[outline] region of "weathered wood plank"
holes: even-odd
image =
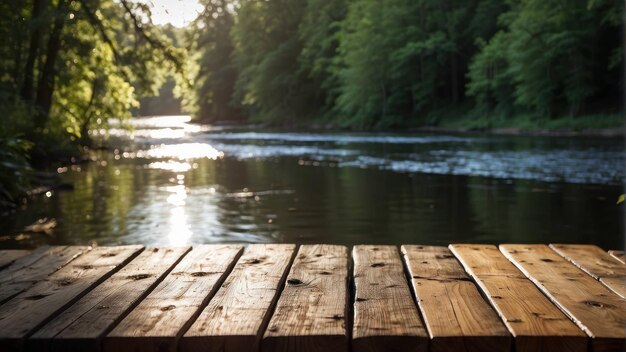
[[[508,258],[581,328],[591,337],[594,351],[622,351],[626,337],[626,301],[613,294],[603,285],[560,256],[545,245],[501,245],[500,248],[504,255]]]
[[[1,272],[0,277],[0,305],[27,289],[35,283],[44,279],[73,260],[84,252],[88,251],[91,247],[77,246],[58,246],[52,247],[44,246],[35,250],[30,254],[17,260],[12,264]]]
[[[23,349],[24,339],[29,336],[37,329],[50,320],[57,314],[74,303],[87,292],[110,276],[114,272],[129,261],[142,250],[143,246],[121,246],[117,247],[98,247],[81,256],[53,274],[12,299],[0,307],[0,351],[10,350],[14,351]]]
[[[248,246],[244,254],[215,296],[186,333],[181,340],[179,350],[183,352],[192,351],[258,351],[260,339],[270,317],[271,311],[278,297],[280,288],[283,283],[296,247],[290,244],[256,244]]]
[[[412,281],[414,291],[431,339],[429,351],[509,351],[511,344],[511,336],[494,310],[483,298],[477,288],[447,247],[403,245],[402,250]]]
[[[620,250],[609,250],[608,253],[614,258],[623,264],[626,264],[626,255],[624,251]]]
[[[343,246],[331,245],[302,245],[300,249],[288,276],[285,288],[278,301],[275,312],[272,317],[262,342],[262,351],[300,351],[304,352],[323,351],[347,351],[349,347],[348,332],[346,328],[348,266],[347,248]]]
[[[144,251],[132,261],[36,332],[28,341],[29,349],[40,351],[52,350],[57,351],[96,351],[100,349],[102,337],[111,330],[113,326],[149,292],[191,248],[189,247],[176,247],[172,248],[151,248]]]
[[[550,247],[560,255],[572,263],[576,266],[604,284],[611,290],[617,294],[622,298],[626,298],[626,265],[620,263],[599,247],[594,245],[578,244],[551,244]]]
[[[594,245],[584,244],[550,244],[550,248],[582,270],[597,279],[604,277],[619,277],[626,276],[626,265],[620,263],[599,247]]]
[[[606,278],[601,278],[599,281],[602,283],[612,291],[622,298],[626,300],[626,277],[610,277]]]
[[[176,351],[179,339],[208,303],[232,268],[241,254],[243,247],[239,245],[204,245],[194,247],[161,283],[110,332],[103,340],[103,350],[115,352],[130,351]]]
[[[0,269],[2,269],[8,266],[13,263],[16,259],[18,259],[27,255],[31,252],[30,250],[10,249],[6,250],[0,250]]]
[[[352,350],[356,352],[361,351],[426,351],[428,347],[428,338],[407,282],[398,249],[394,246],[359,245],[353,248],[355,297],[354,310],[354,321],[352,337]]]
[[[531,282],[493,245],[482,245],[454,244],[449,247],[469,274],[473,277],[514,337],[515,350],[519,352],[528,351],[587,351],[587,337],[568,317],[549,301],[535,285]]]

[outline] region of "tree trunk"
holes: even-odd
[[[451,58],[451,94],[452,102],[456,105],[459,101],[459,90],[458,67],[458,59],[456,55],[457,54],[453,54]]]
[[[22,22],[22,15],[19,11],[15,19],[14,19],[16,24],[19,24],[17,28],[16,38],[14,38],[13,43],[14,58],[13,65],[13,72],[12,76],[15,87],[19,87],[22,83],[22,59],[24,39],[25,29],[26,29]],[[24,8],[23,0],[18,3],[19,8]]]
[[[61,35],[65,23],[66,17],[67,0],[59,0],[56,11],[55,16],[54,26],[49,38],[46,54],[46,58],[38,85],[37,89],[36,104],[39,110],[37,114],[36,126],[40,128],[44,127],[47,121],[51,106],[56,76],[55,64],[61,47]]]
[[[31,20],[31,24],[33,27],[31,32],[29,48],[27,59],[24,68],[24,80],[22,85],[21,94],[24,100],[29,101],[33,99],[34,91],[33,87],[34,77],[34,68],[39,50],[39,46],[41,39],[41,23],[36,23],[42,20],[41,15],[45,0],[33,0],[33,6]]]

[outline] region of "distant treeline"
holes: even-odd
[[[457,114],[503,117],[525,114],[540,119],[597,114],[617,114],[621,109],[621,96],[623,89],[623,1],[613,0],[315,0],[200,0],[207,7],[190,31],[190,47],[197,58],[193,93],[185,104],[196,117],[211,121],[241,119],[285,125],[320,123],[341,127],[368,128],[387,128],[438,124],[442,118]]]

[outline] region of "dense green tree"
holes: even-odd
[[[431,111],[461,103],[464,99],[465,85],[465,74],[469,60],[477,51],[476,38],[488,38],[496,29],[496,19],[504,7],[500,1],[467,1],[461,2],[426,0],[413,1],[405,0],[395,0],[382,3],[370,0],[357,0],[350,3],[347,17],[341,28],[339,53],[340,67],[337,71],[341,84],[337,107],[342,117],[349,124],[356,124],[361,127],[383,127],[425,123],[424,117]]]
[[[247,119],[289,126],[320,121],[353,128],[381,128],[436,124],[453,112],[495,115],[528,114],[541,118],[618,112],[623,84],[620,73],[624,65],[620,36],[624,4],[619,1],[593,0],[389,0],[384,2],[372,0],[200,0],[205,9],[189,29],[157,28],[150,23],[150,6],[129,0],[16,0],[0,4],[5,19],[0,22],[0,72],[0,111],[8,122],[0,131],[5,136],[25,130],[33,141],[48,133],[85,141],[88,130],[106,125],[107,118],[129,116],[142,96],[159,96],[176,82],[175,94],[196,117],[210,122]],[[168,106],[178,102],[169,94]]]
[[[347,10],[347,4],[346,0],[329,1],[325,0],[307,0],[302,20],[298,28],[298,35],[303,44],[299,58],[300,69],[312,80],[313,94],[310,98],[318,108],[313,112],[329,121],[334,117],[333,110],[340,83],[338,77],[335,73],[337,62],[337,51],[339,44],[339,30],[342,22],[345,18]]]
[[[235,98],[250,117],[257,121],[265,121],[283,124],[295,124],[302,121],[306,121],[315,116],[318,106],[317,102],[310,98],[315,95],[314,83],[307,73],[301,69],[298,58],[301,54],[303,45],[298,35],[298,29],[303,17],[305,8],[299,1],[285,0],[262,1],[249,0],[241,2],[232,32],[235,49],[233,57],[239,73],[235,89]]]
[[[435,124],[452,112],[469,113],[470,109],[480,113],[503,115],[529,113],[541,118],[617,111],[622,83],[617,77],[622,66],[621,44],[619,38],[623,3],[589,0],[566,1],[562,0],[472,0],[460,2],[433,0],[392,0],[383,2],[371,0],[335,1],[308,0],[304,3],[292,0],[250,1],[241,2],[231,34],[235,49],[233,59],[239,72],[233,101],[242,104],[246,114],[258,121],[289,123],[307,122],[312,117],[322,118],[336,125],[360,128],[381,128]]]
[[[192,50],[198,56],[193,58],[197,67],[195,79],[194,99],[188,103],[188,109],[192,111],[196,117],[208,122],[240,120],[241,114],[236,103],[233,103],[232,98],[237,77],[237,69],[231,58],[234,50],[234,45],[230,35],[234,22],[235,1],[226,0],[201,0],[205,8],[196,20],[191,32]]]
[[[621,17],[624,2],[577,0],[573,1],[559,0],[527,0],[511,3],[511,9],[499,18],[503,28],[487,42],[481,41],[481,52],[473,58],[469,71],[468,93],[475,96],[482,107],[501,108],[509,112],[513,106],[519,110],[537,115],[542,118],[566,115],[573,116],[605,109],[619,109],[619,98],[620,82],[618,78],[622,59],[620,37]]]
[[[0,3],[0,11],[4,14],[0,23],[0,90],[0,151],[1,161],[12,160],[10,167],[17,166],[10,174],[21,175],[15,182],[28,184],[28,172],[22,166],[28,154],[42,161],[76,152],[79,142],[89,143],[89,130],[105,128],[109,119],[130,117],[131,108],[136,107],[139,96],[156,92],[170,70],[182,76],[186,75],[184,51],[175,48],[159,29],[151,24],[149,8],[145,5],[123,0],[16,0]],[[24,187],[7,187],[4,179],[0,179],[0,207],[4,200],[13,201],[20,195],[8,190],[19,190]]]
[[[89,129],[102,124],[110,117],[122,118],[129,115],[130,108],[136,106],[139,95],[155,92],[164,80],[166,70],[184,73],[184,53],[176,49],[150,22],[148,8],[144,5],[122,0],[118,2],[110,0],[20,0],[13,4],[2,3],[3,10],[16,20],[17,26],[11,21],[1,21],[0,30],[5,39],[0,45],[2,55],[1,95],[8,125],[19,127],[14,130],[5,132],[14,134],[24,130],[35,143],[47,134],[57,134],[62,140],[67,133],[72,138],[84,138]]]

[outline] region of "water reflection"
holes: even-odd
[[[141,150],[136,153],[136,157],[143,158],[172,158],[182,160],[187,160],[201,158],[206,158],[214,160],[224,157],[224,153],[205,143],[186,143],[182,144],[173,144],[167,145],[163,144],[156,146],[152,146],[148,151]],[[129,152],[128,157],[133,157]]]
[[[171,193],[167,198],[167,202],[173,206],[170,211],[169,223],[170,227],[168,237],[169,243],[170,245],[179,246],[188,244],[192,234],[189,226],[187,222],[187,217],[185,213],[185,201],[187,197],[187,193],[184,184],[178,184],[180,185],[166,187],[166,190]]]
[[[157,140],[150,138],[126,138],[115,141],[117,150],[97,152],[95,163],[63,170],[62,176],[76,188],[71,192],[53,192],[50,197],[43,196],[9,218],[0,219],[0,226],[8,232],[16,233],[39,218],[55,218],[58,223],[53,237],[31,237],[27,242],[14,240],[0,242],[0,246],[83,243],[94,240],[101,244],[141,243],[148,245],[178,245],[215,242],[378,243],[407,243],[446,244],[452,242],[589,242],[612,248],[621,248],[622,207],[615,205],[615,199],[622,191],[618,184],[623,174],[622,141],[581,139],[365,135],[347,135],[293,134],[258,134],[226,132],[228,137],[218,139],[219,133],[202,131],[184,133],[184,140]],[[186,123],[166,118],[151,124],[139,119],[140,129],[155,130],[162,128],[185,129]]]
[[[190,170],[195,164],[197,167],[197,163],[191,164],[187,162],[181,162],[170,161],[166,162],[154,162],[149,164],[148,167],[152,169],[158,169],[167,171],[178,172],[185,172]]]

